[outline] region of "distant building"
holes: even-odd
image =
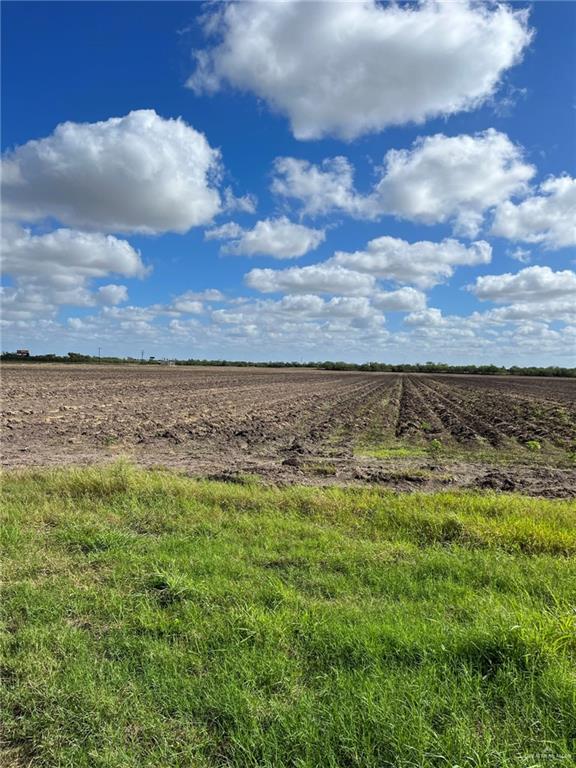
[[[27,349],[19,349],[17,350],[16,351],[16,355],[19,357],[30,357],[30,351]]]

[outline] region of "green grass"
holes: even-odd
[[[267,488],[257,484],[198,482],[166,472],[145,472],[120,464],[111,468],[7,474],[3,483],[3,713],[6,765],[51,768],[211,768],[226,766],[265,768],[384,768],[567,766],[576,765],[576,653],[574,599],[576,591],[576,511],[574,503],[489,494],[396,495],[372,489]]]
[[[386,446],[376,445],[374,446],[361,446],[356,449],[355,454],[363,456],[368,456],[381,459],[386,458],[415,458],[424,457],[428,454],[425,449],[421,447],[401,446]]]
[[[460,461],[510,466],[521,464],[526,465],[547,467],[570,468],[576,463],[576,453],[573,448],[563,449],[546,442],[530,441],[524,445],[511,440],[496,448],[486,443],[463,445],[450,440],[441,442],[437,450],[430,446],[434,441],[428,440],[424,442],[387,443],[367,442],[358,444],[355,449],[355,455],[385,460],[423,459],[427,457],[432,460],[451,461]]]

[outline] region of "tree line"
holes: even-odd
[[[398,364],[377,362],[351,363],[340,361],[307,362],[289,361],[270,361],[264,362],[238,361],[191,358],[186,360],[159,360],[155,358],[142,359],[129,357],[97,356],[71,352],[66,355],[47,354],[22,356],[13,352],[3,352],[0,356],[0,361],[36,363],[45,363],[126,364],[159,365],[170,363],[174,365],[185,366],[249,367],[264,368],[301,368],[340,371],[455,374],[540,376],[547,377],[567,377],[576,378],[576,368],[553,366],[544,367],[534,366],[515,366],[507,367],[490,364],[482,365],[453,365],[439,362],[409,363]]]

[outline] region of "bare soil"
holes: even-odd
[[[399,490],[474,487],[556,497],[576,496],[576,381],[566,379],[349,373],[297,370],[147,366],[98,366],[10,364],[2,366],[2,463],[6,468],[101,463],[125,457],[141,465],[175,467],[194,475],[240,480],[251,474],[274,483],[346,484],[377,483]]]

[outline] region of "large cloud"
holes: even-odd
[[[181,120],[163,119],[152,110],[139,110],[122,117],[95,123],[66,123],[59,125],[49,137],[20,146],[5,156],[2,165],[3,180],[2,189],[5,215],[27,222],[53,216],[64,225],[82,229],[116,232],[158,233],[168,231],[183,233],[195,226],[207,224],[220,209],[220,198],[213,182],[219,168],[219,152],[211,148],[205,137]]]
[[[467,235],[475,235],[481,224],[484,211],[501,203],[513,195],[525,192],[529,181],[535,173],[535,169],[523,161],[521,150],[504,134],[491,129],[479,134],[450,137],[441,134],[419,139],[410,150],[390,150],[385,157],[384,173],[375,190],[375,203],[379,211],[390,213],[402,218],[429,224],[443,223],[453,219],[457,231]]]
[[[305,267],[294,267],[282,270],[262,269],[254,269],[246,275],[245,282],[250,287],[264,293],[282,292],[288,294],[283,300],[293,308],[302,307],[312,301],[321,302],[320,298],[311,294],[341,294],[340,299],[334,297],[331,307],[343,305],[348,307],[363,306],[369,299],[373,308],[382,311],[412,311],[426,307],[426,297],[421,291],[408,287],[392,291],[379,290],[374,276],[345,268],[332,260]]]
[[[444,354],[456,354],[458,359],[469,359],[477,364],[481,360],[509,365],[515,362],[532,365],[536,358],[541,365],[547,360],[553,364],[558,364],[558,358],[573,353],[575,333],[574,327],[566,326],[557,330],[550,327],[549,321],[554,319],[553,302],[549,302],[545,305],[532,305],[532,315],[526,315],[527,305],[517,304],[467,316],[450,315],[444,316],[439,309],[433,308],[410,314],[404,321],[410,333],[399,333],[396,337],[397,343],[428,354],[431,349],[441,348]],[[542,312],[542,316],[534,314],[535,308]]]
[[[274,163],[271,189],[275,194],[300,201],[304,213],[312,215],[341,211],[360,219],[377,219],[386,214],[425,224],[453,223],[457,231],[468,236],[475,236],[482,223],[484,212],[508,200],[511,196],[529,192],[528,182],[535,173],[535,168],[524,161],[521,150],[504,134],[491,128],[482,133],[450,137],[440,134],[418,139],[410,149],[391,149],[386,153],[378,182],[366,195],[355,190],[353,169],[347,158],[339,157],[325,160],[319,165],[289,157],[278,158]]]
[[[475,108],[493,94],[503,73],[518,61],[530,38],[525,11],[512,11],[508,6],[465,2],[451,3],[431,1],[416,5],[379,5],[373,0],[349,2],[306,2],[287,0],[281,3],[248,2],[227,4],[205,17],[207,33],[220,39],[211,49],[196,52],[197,67],[187,84],[197,92],[218,90],[224,82],[260,96],[275,110],[289,117],[294,135],[301,140],[331,135],[348,139],[396,125]]]
[[[534,322],[560,322],[576,324],[576,303],[574,295],[560,298],[550,298],[539,301],[532,299],[494,308],[484,313],[483,317],[486,322],[500,324]]]
[[[223,252],[246,256],[265,255],[281,260],[298,258],[315,249],[326,238],[323,230],[314,229],[292,222],[287,217],[283,216],[275,219],[265,219],[257,222],[253,229],[244,229],[233,223],[229,223],[222,226],[206,232],[205,237],[209,239],[225,239],[229,242],[223,247]]]
[[[15,286],[4,291],[3,300],[5,317],[11,316],[53,314],[60,305],[116,304],[126,299],[127,294],[125,286],[110,284],[102,286],[95,295],[89,290],[90,280],[98,278],[103,278],[113,274],[128,277],[143,277],[147,272],[138,252],[126,241],[96,233],[86,233],[65,229],[59,229],[48,234],[34,235],[28,230],[6,223],[3,228],[2,249],[3,271],[13,279]]]
[[[272,307],[277,313],[287,313],[303,319],[314,318],[340,318],[353,319],[381,315],[372,306],[369,300],[365,297],[334,296],[330,299],[326,300],[316,295],[308,295],[291,295],[283,297],[280,301],[262,305]]]
[[[539,194],[532,195],[517,205],[510,201],[503,202],[497,209],[491,233],[516,241],[541,244],[548,249],[554,249],[576,245],[576,179],[566,176],[548,179],[540,185]]]
[[[485,264],[491,261],[492,247],[484,241],[476,242],[467,247],[456,240],[448,239],[438,242],[424,241],[409,243],[401,239],[385,236],[369,241],[365,250],[350,253],[338,251],[330,261],[343,267],[400,283],[416,285],[421,288],[429,288],[451,277],[455,266]]]
[[[128,277],[143,277],[147,271],[140,258],[139,254],[127,241],[97,233],[87,233],[64,229],[59,229],[46,234],[34,235],[28,230],[6,224],[3,229],[2,250],[4,271],[15,277],[39,277],[48,282],[63,274],[67,275],[72,273],[87,278],[104,276],[110,273],[120,274]]]
[[[352,296],[370,296],[375,306],[385,310],[411,310],[422,309],[426,303],[424,294],[410,287],[387,293],[379,292],[378,279],[390,281],[423,289],[429,288],[448,279],[453,274],[455,266],[488,264],[491,260],[492,252],[491,246],[486,241],[478,241],[466,246],[455,240],[447,239],[441,242],[424,241],[413,243],[387,236],[369,241],[365,250],[350,253],[340,251],[326,261],[304,267],[293,267],[281,270],[265,269],[253,269],[244,278],[249,287],[265,293],[282,292],[289,294],[304,294],[325,293]]]
[[[366,296],[372,294],[375,289],[375,280],[373,276],[352,271],[338,265],[332,265],[324,263],[303,267],[292,267],[284,270],[262,269],[253,269],[245,276],[245,282],[249,287],[265,293],[281,292],[299,294],[321,293],[338,294],[353,296]]]
[[[216,338],[218,333],[221,343],[228,343],[232,340],[250,340],[252,348],[257,341],[260,349],[267,347],[275,355],[279,347],[295,350],[294,357],[301,355],[303,350],[315,350],[314,354],[327,343],[335,351],[351,345],[356,349],[363,349],[366,355],[373,345],[386,337],[385,318],[381,311],[375,308],[367,297],[334,296],[328,300],[314,294],[286,295],[278,300],[248,300],[241,306],[217,310],[212,315],[213,324],[208,331]]]
[[[515,274],[509,273],[498,275],[489,275],[478,277],[470,290],[480,299],[500,303],[527,302],[540,302],[568,297],[576,302],[576,272],[565,270],[555,272],[547,266],[532,266],[521,270]]]

